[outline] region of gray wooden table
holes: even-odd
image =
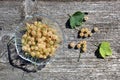
[[[34,1],[30,0],[0,0],[0,80],[120,80],[120,28],[120,1],[118,0],[104,0],[100,1],[96,0],[90,0],[88,1],[86,0],[82,2],[78,0],[75,1],[71,0],[70,1],[60,0],[55,1],[53,0],[38,0]],[[28,73],[20,69],[16,68],[15,68],[9,64],[8,59],[7,45],[6,44],[13,35],[15,27],[13,25],[17,24],[23,20],[25,16],[33,14],[33,13],[37,13],[50,16],[52,18],[58,22],[64,33],[66,41],[63,48],[64,52],[64,53],[59,52],[59,53],[55,55],[54,59],[47,65],[43,68],[34,73]],[[82,40],[81,38],[77,38],[77,30],[71,29],[66,28],[65,24],[69,17],[67,14],[72,14],[77,11],[89,12],[88,18],[89,16],[89,20],[83,25],[83,27],[87,27],[91,29],[96,26],[100,29],[100,33],[95,33],[92,37],[84,39],[88,42],[88,48],[87,52],[81,55],[81,57],[80,62],[76,62],[79,54],[79,50],[69,49],[68,48],[68,43],[72,41],[73,41],[77,42]],[[96,58],[95,54],[95,50],[98,48],[92,45],[98,43],[102,42],[103,41],[108,41],[111,43],[111,47],[113,52],[112,56],[105,59],[100,59]]]

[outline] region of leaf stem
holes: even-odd
[[[99,45],[98,41],[96,44],[91,44],[97,47],[99,46]]]
[[[96,44],[92,44],[97,47],[99,46]]]
[[[66,14],[70,17],[72,16],[70,14]]]

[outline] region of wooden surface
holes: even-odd
[[[14,0],[6,1],[7,0],[3,1],[0,1],[0,51],[1,55],[3,54],[5,55],[0,58],[0,80],[120,80],[120,28],[120,1],[114,0],[108,1],[110,0],[102,1],[93,1],[91,0],[82,2],[78,1],[57,1],[37,0],[39,1],[22,0],[18,1]],[[65,41],[63,49],[62,48],[63,52],[59,52],[45,67],[35,73],[27,73],[21,70],[22,69],[15,68],[9,64],[7,56],[6,47],[6,43],[14,33],[15,26],[11,26],[17,24],[23,20],[25,16],[33,14],[33,13],[37,13],[50,16],[52,18],[56,21],[57,21],[64,33],[65,37]],[[85,24],[81,27],[87,27],[91,29],[96,26],[99,28],[100,32],[98,33],[93,34],[93,36],[89,38],[85,38],[84,40],[88,41],[87,42],[88,47],[87,52],[82,54],[81,57],[80,62],[77,62],[78,57],[79,53],[79,50],[72,49],[68,49],[68,46],[69,42],[73,41],[77,42],[83,40],[84,39],[79,38],[77,38],[77,30],[66,28],[65,24],[69,18],[70,17],[66,14],[72,14],[77,11],[89,12],[88,13],[89,20],[85,22]],[[95,55],[95,50],[98,48],[93,45],[101,42],[103,41],[108,41],[111,43],[111,47],[113,52],[112,56],[105,59],[98,59]]]

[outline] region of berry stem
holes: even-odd
[[[77,61],[79,62],[79,61],[81,57],[81,53],[82,53],[80,48],[80,51],[79,56]]]

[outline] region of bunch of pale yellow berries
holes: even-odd
[[[82,37],[87,37],[92,36],[92,35],[91,31],[87,28],[82,28],[80,31],[79,36]]]
[[[57,36],[57,31],[54,29],[45,24],[42,23],[42,22],[34,21],[36,22],[29,24],[30,23],[26,23],[26,31],[24,35],[22,37],[22,41],[21,39],[22,45],[22,50],[25,51],[26,56],[27,55],[29,55],[33,57],[39,58],[43,58],[45,59],[49,56],[55,55],[54,54],[55,52],[58,47],[59,43],[60,43],[60,39],[58,35]]]
[[[80,41],[79,43],[75,45],[75,42],[72,42],[68,45],[72,48],[74,48],[76,46],[77,49],[81,49],[83,51],[81,52],[86,52],[87,48],[87,42],[85,41]]]
[[[82,28],[80,31],[79,36],[83,38],[90,37],[92,36],[92,32],[87,28]],[[97,26],[96,28],[95,26],[93,29],[94,32],[97,32],[98,30]]]
[[[92,31],[94,32],[98,32],[99,31],[97,27],[96,28],[95,26],[91,32],[88,28],[82,28],[80,31],[79,36],[83,38],[90,37],[92,36]],[[82,52],[86,52],[87,50],[87,42],[85,41],[80,41],[76,46],[74,41],[73,43],[72,41],[69,45],[71,48],[75,48],[73,47],[77,46],[75,47],[82,50]]]

